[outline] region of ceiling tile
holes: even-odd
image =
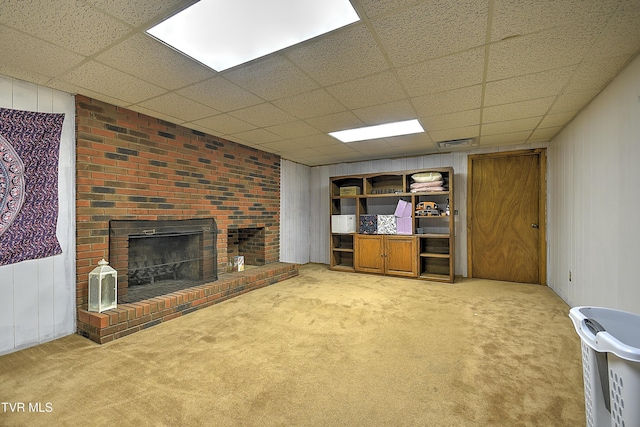
[[[429,134],[430,138],[435,142],[452,140],[468,138],[474,138],[478,137],[480,130],[480,126],[467,126],[465,127],[451,129],[435,131],[430,131]]]
[[[229,135],[252,129],[255,129],[255,126],[227,114],[218,115],[195,121],[193,123],[203,127],[207,129],[215,135]]]
[[[484,105],[487,106],[504,104],[541,98],[559,94],[577,66],[572,66],[563,68],[497,81],[487,83],[485,93]]]
[[[378,19],[372,19],[372,24],[381,42],[395,66],[402,66],[462,51],[485,44],[488,11],[487,0],[456,0],[454,9],[450,0],[434,0],[421,3],[392,15],[382,17]]]
[[[266,128],[269,131],[280,136],[285,139],[304,137],[315,135],[320,133],[320,131],[306,122],[304,121],[296,121],[277,125]]]
[[[320,117],[313,118],[305,120],[309,124],[323,132],[327,133],[340,130],[356,128],[367,125],[351,112],[343,112]]]
[[[18,66],[14,66],[0,63],[0,75],[14,78],[36,84],[42,85],[46,84],[50,81],[50,77],[35,72],[27,71],[25,69]],[[77,93],[74,91],[68,91],[68,93]]]
[[[139,103],[140,106],[146,108],[174,117],[184,121],[192,121],[219,114],[219,111],[212,109],[185,97],[175,93],[168,93],[158,97]]]
[[[540,128],[534,131],[532,135],[528,139],[529,142],[550,141],[554,137],[562,130],[563,126],[558,126],[556,127],[544,128]]]
[[[205,81],[186,87],[176,92],[217,110],[227,112],[252,106],[263,102],[262,99],[236,85],[225,78],[221,77],[215,77]]]
[[[478,85],[469,87],[412,98],[412,101],[420,117],[426,117],[455,112],[476,109],[481,106],[482,89],[481,85]]]
[[[506,133],[493,135],[483,136],[480,138],[479,143],[482,146],[487,146],[507,144],[516,144],[525,143],[532,132],[530,131],[522,131],[520,132]]]
[[[334,139],[335,143],[322,145],[322,146],[313,147],[316,151],[322,154],[344,156],[342,155],[355,154],[358,152],[356,152],[346,144],[339,142]]]
[[[164,18],[183,8],[184,6],[194,2],[197,0],[137,0],[133,2],[130,0],[84,0],[84,1],[105,12],[127,23],[132,26],[136,27],[153,19],[157,20],[161,17]]]
[[[320,147],[324,147],[331,146],[335,147],[341,144],[344,144],[331,136],[326,134],[318,134],[306,137],[289,139],[287,141],[297,146],[317,149]]]
[[[386,141],[390,146],[395,147],[403,153],[408,149],[413,150],[417,148],[432,148],[434,144],[428,133],[426,132],[422,133],[399,136],[391,138],[387,138]]]
[[[438,92],[483,83],[485,48],[482,47],[428,61],[415,64],[398,69],[398,75],[402,84],[408,92],[415,96]]]
[[[551,114],[544,117],[544,118],[539,124],[538,128],[563,127],[573,119],[579,111],[568,112],[555,114]]]
[[[87,89],[132,103],[140,102],[159,95],[163,93],[163,89],[127,74],[94,61],[90,61],[59,78],[62,80]]]
[[[475,110],[470,110],[427,117],[424,117],[420,120],[425,128],[429,131],[441,130],[455,128],[477,125],[480,125],[480,109],[473,109]]]
[[[549,111],[549,114],[552,114],[565,112],[576,111],[581,109],[593,99],[598,93],[600,89],[591,89],[591,90],[575,92],[559,95]]]
[[[273,101],[273,104],[292,115],[302,119],[326,115],[347,110],[347,109],[324,89],[318,89],[312,91]]]
[[[390,72],[385,72],[378,74],[366,77],[353,81],[329,87],[327,89],[335,98],[351,109],[356,109],[401,100],[406,96],[394,74]]]
[[[397,101],[353,110],[353,113],[363,121],[366,125],[373,125],[386,123],[390,122],[407,120],[417,118],[417,114],[410,101],[405,99],[406,100]]]
[[[24,0],[3,0],[2,5],[2,13],[0,13],[0,22],[23,32],[84,55],[90,55],[107,46],[131,31],[130,27],[84,3],[74,0],[56,0],[55,7],[24,7]]]
[[[549,97],[536,99],[488,107],[483,108],[482,113],[482,117],[483,123],[487,123],[505,121],[531,117],[541,116],[545,114],[552,104],[555,99],[554,95]]]
[[[624,66],[630,57],[626,56],[620,56],[601,59],[587,59],[580,64],[571,78],[568,84],[563,91],[565,93],[584,90],[590,88],[599,89],[605,86]]]
[[[222,75],[239,86],[266,100],[273,100],[312,90],[319,86],[304,73],[280,54],[275,54],[223,72]]]
[[[13,42],[4,42],[0,43],[0,58],[2,58],[2,66],[21,68],[35,75],[53,77],[58,75],[68,70],[75,65],[80,63],[86,58],[63,48],[58,47],[47,42],[22,33],[2,25],[0,25],[0,40]]]
[[[293,47],[286,51],[286,56],[316,81],[322,85],[331,85],[358,78],[389,69],[388,65],[374,38],[365,24],[353,24],[347,27]]]
[[[72,94],[81,94],[88,97],[117,106],[130,108],[133,103],[120,99],[116,98],[100,93],[76,86],[71,83],[56,79],[54,79],[47,82],[47,86],[58,90]]]
[[[594,46],[590,53],[591,57],[596,58],[605,58],[623,55],[633,55],[637,53],[640,40],[640,2],[637,0],[622,0],[620,6],[611,19],[607,27]]]
[[[262,129],[254,129],[243,132],[240,132],[229,136],[232,138],[238,138],[244,141],[250,142],[261,145],[275,141],[280,140],[279,136],[276,135],[266,130]]]
[[[216,72],[209,69],[171,48],[144,34],[138,34],[118,44],[96,57],[96,60],[121,71],[130,73],[136,77],[167,89],[176,89],[208,78]],[[162,73],[157,72],[162,69]]]
[[[482,136],[502,134],[523,131],[531,131],[536,128],[540,122],[542,117],[535,117],[529,118],[501,122],[487,123],[482,125],[481,130],[481,134]]]
[[[414,0],[359,0],[359,2],[368,17],[371,18],[391,11],[410,6],[414,5],[416,1]]]
[[[263,103],[229,113],[230,115],[259,127],[268,127],[292,121],[295,121],[295,117],[287,113],[281,109],[269,103]]]
[[[491,41],[497,41],[510,37],[532,33],[554,27],[567,27],[569,22],[585,22],[612,14],[618,5],[619,0],[556,0],[552,1],[510,0],[494,0]]]
[[[152,110],[148,108],[137,105],[128,107],[128,108],[139,113],[159,119],[172,123],[177,124],[184,125],[183,120],[177,118],[173,116]]]
[[[491,45],[490,49],[487,76],[487,81],[500,80],[581,63],[583,59],[606,23],[604,18],[595,23],[582,27],[568,27],[564,26],[526,36],[511,38]]]

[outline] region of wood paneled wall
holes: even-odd
[[[310,243],[309,234],[311,226],[310,193],[310,168],[287,160],[281,160],[280,217],[281,224],[280,231],[280,261],[293,263],[304,264],[310,262]]]
[[[459,276],[466,276],[467,270],[467,235],[466,231],[467,205],[467,159],[470,154],[538,148],[545,147],[546,143],[537,143],[516,146],[494,147],[483,149],[473,149],[448,153],[405,158],[348,163],[316,167],[311,168],[310,190],[311,194],[310,207],[312,226],[309,233],[310,239],[310,261],[329,264],[329,177],[334,176],[409,170],[428,168],[452,166],[454,170],[455,184],[455,204],[454,209],[458,212],[455,216],[455,274]]]
[[[549,249],[549,285],[570,305],[602,306],[640,314],[640,261],[640,229],[637,216],[640,211],[640,121],[640,57],[636,57],[549,145]]]
[[[7,353],[51,340],[75,332],[75,181],[75,113],[73,96],[65,93],[0,75],[0,107],[51,113],[65,113],[61,142],[59,166],[59,211],[57,229],[57,236],[62,248],[63,254],[38,260],[30,260],[6,266],[0,266],[0,354]]]

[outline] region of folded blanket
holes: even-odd
[[[423,173],[418,173],[411,175],[412,179],[416,182],[429,182],[438,181],[442,180],[442,176],[440,173],[436,172],[425,172]]]
[[[425,188],[411,189],[410,191],[411,193],[430,192],[437,192],[446,191],[444,187],[423,187]]]
[[[411,189],[416,189],[430,187],[442,187],[444,182],[442,181],[436,181],[432,182],[420,182],[412,183],[410,186]]]

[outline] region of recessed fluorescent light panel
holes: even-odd
[[[360,20],[349,0],[202,0],[176,14],[148,30],[147,33],[218,72],[266,55],[347,25]]]
[[[424,132],[424,130],[417,119],[405,121],[396,122],[340,131],[332,132],[328,134],[345,143],[382,138],[398,136]]]

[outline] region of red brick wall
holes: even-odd
[[[232,228],[250,228],[265,227],[265,263],[277,262],[279,258],[280,157],[102,102],[78,95],[76,99],[76,146],[77,285],[76,298],[78,307],[87,307],[87,276],[102,258],[108,259],[109,252],[108,233],[110,219],[167,220],[214,217],[218,228],[218,271],[225,271],[227,263],[227,229]]]

